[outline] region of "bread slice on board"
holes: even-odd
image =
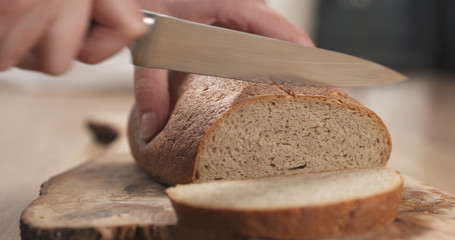
[[[296,87],[262,84],[198,75],[176,74],[170,78],[171,110],[167,126],[149,143],[140,140],[136,110],[132,111],[129,123],[129,140],[131,151],[137,162],[157,180],[168,185],[217,180],[238,179],[282,175],[292,175],[313,172],[376,167],[385,166],[391,150],[391,141],[389,133],[381,120],[376,114],[348,96],[328,88]]]
[[[221,231],[256,237],[295,239],[310,238],[335,237],[364,232],[383,227],[392,222],[395,217],[400,201],[403,182],[401,175],[396,171],[385,168],[376,168],[372,169],[346,170],[289,176],[284,176],[243,180],[217,181],[207,183],[180,185],[170,188],[166,191],[171,200],[180,225],[215,231]]]

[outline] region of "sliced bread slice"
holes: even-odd
[[[145,143],[139,136],[138,123],[136,110],[132,111],[129,126],[129,141],[132,153],[138,163],[158,181],[168,185],[219,180],[302,174],[313,172],[347,169],[382,167],[386,165],[391,149],[390,136],[384,124],[376,114],[348,96],[328,88],[300,87],[261,84],[199,75],[175,75],[171,80],[171,110],[168,122],[162,131],[149,143]]]
[[[392,222],[395,217],[400,201],[403,180],[400,174],[394,170],[386,168],[335,171],[302,175],[286,176],[240,180],[218,181],[207,183],[180,185],[167,189],[167,193],[171,200],[180,224],[191,227],[206,229],[212,231],[221,231],[256,237],[285,238],[290,239],[334,237],[364,232],[382,227]]]

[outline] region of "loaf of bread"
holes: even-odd
[[[170,188],[166,191],[171,200],[180,225],[212,231],[220,231],[234,233],[254,237],[262,237],[284,239],[301,239],[331,237],[336,237],[365,232],[383,227],[392,222],[395,217],[400,201],[403,180],[400,174],[393,170],[385,168],[373,168],[375,169],[344,170],[300,175],[225,181],[216,181],[207,183],[180,185]]]
[[[295,87],[254,83],[200,75],[188,75],[179,73],[171,77],[171,107],[169,119],[163,130],[148,144],[139,138],[136,109],[131,112],[128,132],[131,151],[138,164],[148,172],[158,181],[168,185],[219,180],[239,179],[272,176],[303,174],[314,172],[381,167],[386,165],[391,149],[391,139],[386,127],[377,115],[347,95],[328,88],[306,87]]]

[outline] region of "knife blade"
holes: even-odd
[[[356,57],[332,51],[307,46],[232,30],[187,21],[156,13],[144,11],[144,21],[148,26],[148,32],[130,46],[134,65],[152,68],[157,68],[237,79],[264,83],[312,86],[348,87],[357,86],[373,86],[394,83],[407,79],[404,75],[379,64]]]

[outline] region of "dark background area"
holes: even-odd
[[[318,26],[316,36],[316,42],[319,47],[353,55],[374,61],[399,70],[418,69],[443,69],[455,72],[455,1],[451,0],[319,0]]]

